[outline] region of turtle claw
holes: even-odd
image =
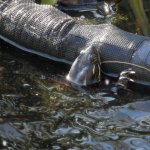
[[[130,80],[130,82],[134,82],[134,81],[131,77],[130,79],[130,75],[132,75],[136,73],[135,71],[130,68],[121,72],[119,77],[118,82],[117,84],[123,86],[121,87],[127,88],[127,85]]]

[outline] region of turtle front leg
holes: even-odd
[[[66,79],[70,82],[80,86],[85,86],[100,82],[101,80],[101,65],[100,56],[98,51],[96,47],[94,46],[90,46],[83,50],[81,51],[79,55],[75,60],[72,65],[70,70],[67,76],[66,75]]]

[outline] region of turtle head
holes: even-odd
[[[72,65],[70,70],[67,76],[66,75],[66,79],[70,82],[80,86],[85,86],[100,82],[101,76],[101,71],[100,64],[101,64],[100,60],[100,56],[96,47],[89,47],[86,49],[81,51],[79,55],[75,60]]]

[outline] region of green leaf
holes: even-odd
[[[54,5],[56,2],[56,0],[41,0],[41,4],[47,4]]]

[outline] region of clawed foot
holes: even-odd
[[[118,80],[117,85],[118,85],[126,89],[129,81],[132,82],[134,82],[134,80],[130,78],[130,75],[132,75],[136,73],[137,72],[133,71],[130,67],[130,69],[125,70],[121,72]]]
[[[136,72],[131,69],[129,69],[122,71],[120,74],[119,79],[118,77],[118,81],[115,85],[115,88],[113,88],[113,92],[114,92],[118,95],[125,96],[129,96],[127,95],[131,94],[130,88],[129,90],[128,87],[128,82],[131,81],[129,82],[134,82],[134,80],[130,78],[130,75],[132,75],[136,73]]]

